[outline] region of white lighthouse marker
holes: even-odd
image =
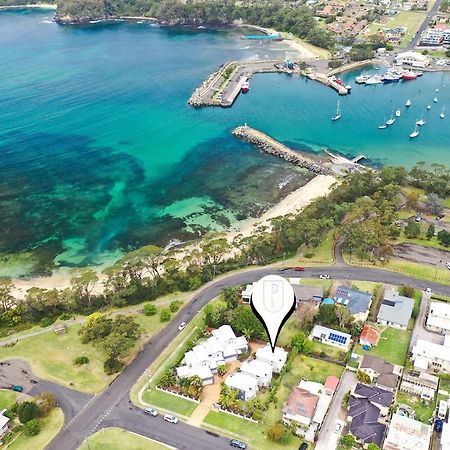
[[[272,351],[274,351],[279,334],[284,324],[295,309],[295,295],[291,284],[285,279],[277,275],[269,275],[264,277],[255,284],[251,299],[251,306],[255,314],[264,326],[268,334]]]

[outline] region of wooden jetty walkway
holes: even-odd
[[[261,132],[246,125],[235,128],[232,132],[233,135],[245,141],[253,144],[263,151],[269,154],[283,159],[295,165],[306,169],[316,174],[327,175],[332,173],[330,169],[311,157],[293,150],[269,136]]]

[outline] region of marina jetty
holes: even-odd
[[[347,95],[350,91],[335,77],[320,73],[312,72],[311,70],[303,71],[299,62],[284,60],[259,60],[255,61],[236,61],[228,62],[219,67],[219,69],[213,73],[197,88],[189,99],[188,104],[195,107],[210,106],[231,107],[238,96],[241,92],[245,92],[249,90],[249,81],[254,74],[259,73],[282,73],[302,75],[331,87],[341,95]]]
[[[259,131],[252,128],[247,125],[236,127],[232,132],[232,134],[246,142],[253,144],[261,150],[269,154],[285,160],[290,163],[308,170],[316,174],[326,175],[331,174],[331,170],[319,161],[309,156],[293,150],[269,136]]]

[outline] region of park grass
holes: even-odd
[[[444,199],[442,203],[444,208],[450,208],[450,197],[446,197],[448,198]]]
[[[397,403],[401,403],[405,404],[409,406],[416,412],[415,419],[423,423],[428,424],[429,420],[432,416],[436,406],[436,402],[434,401],[427,403],[421,401],[418,397],[411,395],[399,392],[397,395]]]
[[[101,450],[105,449],[112,450],[164,450],[170,447],[161,443],[119,428],[105,428],[88,437],[79,448],[79,450]]]
[[[197,407],[198,403],[190,400],[179,397],[163,391],[157,390],[156,388],[145,390],[143,396],[143,400],[147,403],[157,408],[160,408],[173,413],[181,415],[185,417],[189,417]]]
[[[402,244],[404,243],[409,244],[415,244],[420,246],[432,248],[442,250],[446,250],[446,247],[439,243],[436,236],[434,236],[430,239],[425,238],[428,227],[429,226],[425,224],[421,226],[421,237],[417,238],[407,238],[404,234],[404,230],[401,231],[401,235],[395,239],[394,244]]]
[[[68,326],[66,335],[57,335],[51,331],[19,341],[14,347],[0,347],[0,360],[17,359],[23,359],[29,363],[35,375],[43,379],[54,381],[83,392],[93,393],[98,392],[106,386],[111,378],[104,373],[103,366],[104,355],[91,344],[83,344],[78,334],[81,324]],[[76,367],[73,362],[77,356],[87,356],[90,360],[88,364]]]
[[[330,264],[334,261],[333,252],[333,247],[334,243],[333,236],[333,232],[329,232],[326,237],[318,247],[310,250],[306,249],[302,254],[313,253],[313,255],[310,259],[303,256],[299,257],[299,261],[305,263],[311,263]]]
[[[38,420],[41,426],[41,430],[39,434],[35,436],[28,436],[22,433],[8,446],[8,450],[26,450],[35,449],[37,450],[44,449],[58,433],[62,427],[64,422],[64,414],[60,408],[55,408],[50,412],[48,416]]]
[[[409,345],[411,338],[411,332],[394,328],[388,327],[382,331],[380,340],[377,346],[370,349],[370,351],[365,351],[360,344],[357,344],[354,349],[355,352],[361,355],[369,354],[373,356],[376,356],[390,363],[402,366],[404,366],[406,361]],[[378,324],[377,326],[381,328]]]
[[[352,283],[351,287],[358,290],[372,294],[373,294],[375,290],[380,283],[376,282],[366,281],[358,281],[360,280],[352,282]]]
[[[11,390],[5,389],[0,389],[0,410],[7,409],[14,404],[17,398],[20,394]]]

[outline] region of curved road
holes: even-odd
[[[164,422],[161,417],[151,418],[130,403],[129,394],[132,387],[145,370],[149,367],[178,333],[177,327],[179,322],[189,322],[201,308],[220,293],[223,288],[240,285],[253,282],[268,274],[277,274],[287,276],[299,276],[299,272],[289,269],[260,268],[254,270],[238,273],[208,285],[191,299],[179,314],[176,321],[172,322],[149,342],[133,361],[102,393],[92,398],[78,415],[67,423],[47,448],[51,450],[76,450],[85,438],[101,428],[108,426],[115,426],[127,429],[171,445],[181,450],[214,450],[229,449],[229,441],[222,437],[212,435],[204,430],[181,423],[174,425]],[[430,287],[434,292],[450,296],[450,286],[418,280],[398,273],[369,268],[331,266],[333,267],[306,268],[301,277],[316,277],[323,272],[336,279],[363,280],[395,284],[408,284],[420,290]]]

